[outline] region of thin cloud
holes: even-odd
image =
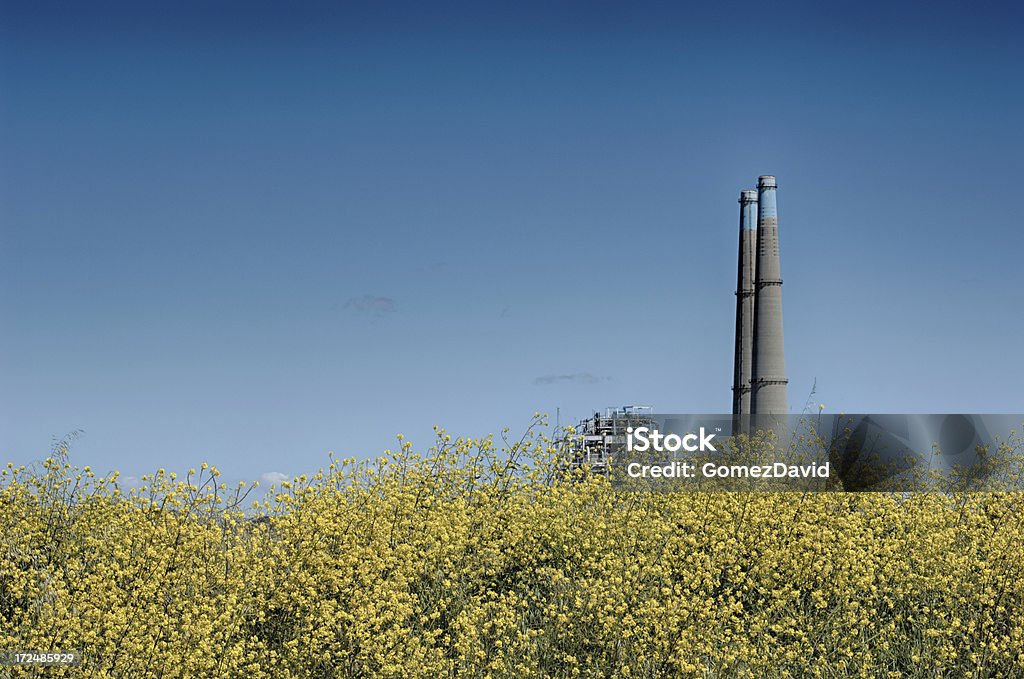
[[[588,372],[571,374],[541,376],[534,379],[533,384],[539,386],[544,386],[560,384],[583,385],[594,385],[612,381],[611,376],[596,376]]]
[[[289,477],[283,473],[274,471],[272,472],[267,472],[262,474],[260,478],[262,482],[270,484],[277,484],[289,480]]]
[[[447,268],[449,266],[447,261],[439,260],[430,263],[418,266],[414,270],[416,273],[425,273]]]
[[[359,297],[350,297],[343,307],[357,312],[381,316],[396,312],[396,307],[395,300],[391,297],[371,295],[363,295]]]

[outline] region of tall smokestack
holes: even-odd
[[[747,430],[747,416],[751,415],[751,381],[754,344],[754,324],[755,304],[758,192],[754,190],[742,190],[739,200],[740,207],[738,270],[736,311],[733,396],[733,431],[737,433]]]
[[[785,373],[781,286],[776,195],[776,180],[774,176],[760,176],[758,183],[758,239],[756,269],[756,286],[754,322],[754,345],[751,380],[751,411],[757,415],[788,415],[787,392],[787,380]]]

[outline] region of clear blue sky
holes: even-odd
[[[327,463],[327,454],[375,456],[403,432],[422,448],[435,422],[460,435],[522,427],[536,409],[574,419],[606,406],[646,402],[665,412],[727,412],[730,406],[738,195],[762,174],[777,174],[790,402],[799,409],[817,380],[815,401],[845,412],[1023,412],[1022,245],[1024,11],[1019,3],[703,3],[431,3],[55,3],[2,1],[0,37],[0,459],[24,463],[44,457],[53,437],[83,428],[74,461],[135,476],[160,466],[181,470],[210,459],[230,478],[307,472]]]

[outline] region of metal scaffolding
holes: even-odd
[[[653,406],[631,405],[618,408],[609,408],[579,422],[574,433],[561,439],[561,448],[566,451],[567,466],[570,471],[579,468],[585,468],[592,472],[607,475],[610,463],[617,454],[625,450],[626,446],[627,427],[654,427]]]

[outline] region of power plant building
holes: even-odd
[[[785,367],[782,307],[782,281],[780,265],[776,177],[769,175],[759,177],[757,189],[741,190],[739,201],[740,206],[732,401],[732,435],[767,427],[776,428],[780,418],[788,415],[787,380]],[[627,406],[620,409],[609,409],[579,423],[576,436],[569,441],[571,466],[586,466],[606,474],[608,457],[625,448],[627,427],[648,426],[655,421],[651,406]]]

